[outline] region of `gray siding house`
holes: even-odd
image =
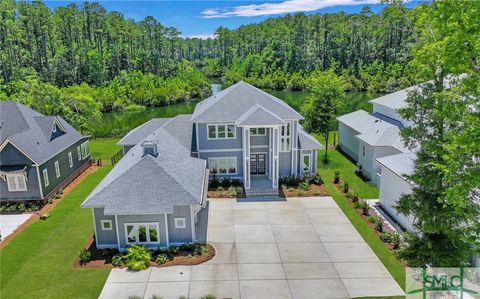
[[[282,101],[267,93],[244,82],[240,82],[197,104],[194,114],[162,119],[154,119],[131,131],[118,142],[123,147],[125,155],[121,160],[89,196],[81,206],[92,209],[97,247],[124,249],[133,243],[142,244],[150,248],[167,247],[172,244],[195,242],[199,239],[197,232],[199,213],[206,204],[209,176],[233,177],[243,180],[247,194],[278,194],[278,184],[280,176],[310,174],[316,173],[317,150],[324,147],[305,131],[299,123],[303,117]]]
[[[0,198],[2,202],[10,201],[47,200],[53,196],[59,189],[63,188],[90,166],[90,158],[88,136],[83,136],[59,116],[45,116],[25,106],[13,101],[0,101]]]

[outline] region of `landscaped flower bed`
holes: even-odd
[[[218,177],[217,175],[213,175],[209,180],[209,184],[208,195],[209,198],[228,198],[245,197],[245,194],[242,181],[238,179],[234,179],[226,177],[222,178]]]
[[[80,253],[78,257],[74,262],[74,267],[101,268],[127,267],[132,270],[142,270],[151,267],[164,267],[180,265],[197,265],[205,262],[211,259],[215,256],[215,250],[213,246],[209,244],[200,243],[190,244],[186,244],[179,246],[171,246],[167,249],[158,249],[154,251],[146,249],[144,246],[134,245],[129,247],[126,252],[121,253],[117,250],[111,249],[97,249],[93,237],[89,243],[88,249],[83,249]]]
[[[280,178],[280,195],[284,197],[301,197],[322,196],[326,196],[330,194],[324,189],[323,181],[317,173],[316,175],[292,176],[285,176]]]

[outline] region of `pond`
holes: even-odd
[[[103,119],[94,124],[94,131],[92,135],[99,137],[122,136],[132,129],[153,118],[173,117],[179,114],[189,114],[193,112],[197,103],[202,100],[198,99],[178,104],[163,107],[153,108],[147,108],[146,110],[138,111],[115,112],[105,113]],[[347,93],[342,102],[341,114],[343,114],[360,109],[371,111],[372,107],[368,100],[378,97],[380,95],[363,93]],[[269,91],[269,93],[283,100],[298,112],[302,104],[311,93],[304,91]],[[222,84],[212,84],[212,92],[215,94],[222,90]]]

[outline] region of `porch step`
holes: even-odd
[[[270,195],[279,195],[279,193],[278,189],[268,188],[263,188],[261,189],[250,189],[245,191],[246,195],[249,196],[253,196]]]

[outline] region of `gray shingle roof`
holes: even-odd
[[[178,115],[170,121],[163,126],[163,130],[164,129],[179,142],[182,146],[191,151],[193,142],[193,124],[191,120],[191,114],[185,114],[183,115]]]
[[[157,129],[161,127],[171,120],[171,118],[156,118],[150,120],[128,132],[118,143],[118,145],[123,146],[132,146],[137,144]]]
[[[185,147],[181,140],[170,134],[166,128],[159,128],[143,140],[156,141],[158,146],[158,155],[155,157],[148,154],[143,156],[143,150],[140,144],[135,145],[121,160],[117,165],[102,181],[88,197],[81,206],[85,208],[104,207],[105,214],[142,214],[171,213],[175,205],[196,203],[201,204],[204,198],[204,186],[206,178],[206,161],[190,157],[190,148]],[[190,116],[182,116],[178,118],[180,122]]]
[[[312,136],[305,131],[303,129],[299,128],[298,133],[299,141],[299,145],[301,149],[324,149],[325,147]]]
[[[356,138],[372,146],[389,146],[394,148],[402,152],[407,152],[409,151],[405,146],[402,138],[400,134],[400,130],[395,126],[393,127],[357,135]]]
[[[392,155],[379,158],[376,159],[379,163],[389,169],[396,174],[401,177],[405,178],[406,181],[405,175],[409,175],[413,174],[414,169],[414,165],[415,155],[412,153],[402,153],[400,154]]]
[[[25,106],[14,101],[0,101],[0,120],[1,124],[0,131],[0,145],[7,139],[24,153],[37,164],[41,164],[47,161],[79,140],[85,138],[62,118],[58,116],[52,117],[45,116]],[[51,133],[48,135],[48,127],[50,127],[50,133],[53,126],[53,122],[55,118],[65,131],[62,135],[50,141]]]
[[[237,125],[242,126],[258,126],[279,125],[283,125],[286,123],[277,116],[263,107],[257,104],[252,107],[237,119]]]
[[[267,110],[273,113],[283,120],[304,119],[301,115],[288,105],[281,100],[245,82],[241,81],[210,97],[199,103],[196,107],[192,117],[192,121],[201,123],[212,122],[233,122],[246,112],[253,106],[257,104],[264,107]]]
[[[361,134],[364,133],[369,133],[379,131],[384,129],[397,127],[393,125],[380,119],[373,116],[367,112],[363,110],[357,110],[357,111],[350,113],[344,115],[337,118],[338,121],[346,125]]]

